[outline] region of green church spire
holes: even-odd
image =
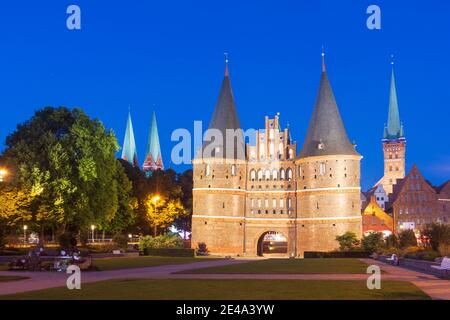
[[[404,138],[403,127],[400,121],[400,119],[396,89],[394,70],[393,63],[392,61],[392,65],[391,84],[390,91],[389,110],[387,126],[385,127],[384,132],[383,138],[387,140],[392,140]]]
[[[123,146],[122,155],[122,159],[129,162],[133,166],[137,167],[139,166],[138,161],[137,152],[134,134],[130,111],[129,110],[128,116],[125,136]]]
[[[157,123],[156,116],[155,112],[153,112],[150,131],[149,134],[145,161],[143,165],[143,170],[147,176],[151,175],[151,172],[159,169],[163,170],[164,168],[162,157],[160,144]]]

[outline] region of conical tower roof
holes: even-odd
[[[390,90],[389,107],[388,120],[386,128],[385,127],[383,138],[389,140],[394,139],[399,139],[404,137],[403,128],[400,120],[398,102],[396,88],[395,77],[394,73],[394,69],[392,66],[391,79]]]
[[[157,123],[156,117],[156,113],[154,111],[152,115],[151,125],[149,133],[147,147],[146,152],[146,156],[143,168],[144,171],[160,169],[164,168],[162,160],[162,156],[159,138]]]
[[[238,158],[245,157],[244,152],[245,144],[244,144],[242,131],[237,113],[229,75],[228,65],[228,61],[226,61],[224,76],[215,108],[212,118],[210,122],[209,129],[215,129],[220,131],[223,137],[223,141],[218,148],[217,152],[212,152],[212,156],[226,158]],[[240,141],[233,143],[234,146],[232,151],[227,152],[227,129],[238,130],[238,135],[242,136],[241,143]],[[205,142],[203,146],[203,151],[211,143],[217,144],[213,141],[209,142]],[[231,146],[231,141],[228,142]],[[209,155],[203,155],[206,157]]]
[[[315,156],[332,155],[359,155],[349,140],[342,120],[336,102],[331,86],[327,77],[324,60],[324,54],[322,54],[322,72],[319,89],[306,137],[300,154],[300,158]]]
[[[134,166],[138,167],[139,166],[138,161],[137,152],[134,133],[131,116],[131,112],[129,110],[126,129],[123,146],[122,153],[122,159],[127,161]]]

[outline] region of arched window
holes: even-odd
[[[266,180],[270,180],[271,176],[270,178],[271,174],[270,176],[270,170],[268,169],[266,169],[265,174],[265,178]]]
[[[285,171],[286,170],[282,169],[280,171],[280,180],[284,180],[285,178]]]
[[[273,209],[274,208],[278,207],[277,206],[277,200],[274,198],[272,202]]]
[[[251,208],[255,207],[254,206],[254,200],[252,197],[251,202]]]
[[[231,167],[231,175],[234,176],[236,175],[236,165],[233,164]]]
[[[261,208],[262,203],[261,205],[261,199],[258,199],[258,208]]]
[[[208,164],[207,163],[205,171],[205,175],[208,176],[210,175],[210,165]]]
[[[250,177],[251,181],[255,181],[256,177],[256,172],[253,168],[250,172]]]
[[[268,208],[269,206],[269,199],[266,198],[265,201],[265,207]]]
[[[290,181],[292,180],[292,171],[289,167],[289,170],[288,168],[286,172],[287,176],[287,180]]]
[[[258,179],[260,182],[263,178],[263,172],[260,168],[258,171]]]
[[[292,159],[294,157],[294,153],[293,149],[290,149],[289,152],[289,159]]]
[[[278,172],[275,168],[272,172],[272,177],[274,181],[275,179],[275,182],[278,178]]]
[[[280,201],[280,208],[284,208],[284,198],[281,198]]]
[[[291,202],[291,198],[288,198],[287,201],[287,205],[288,209],[290,209],[292,204]]]

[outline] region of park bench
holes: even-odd
[[[443,271],[445,275],[450,269],[450,258],[444,257],[441,263],[441,265],[437,266],[436,265],[432,265],[431,268]]]
[[[399,265],[399,260],[397,255],[396,254],[392,254],[390,257],[386,258],[386,261],[390,262],[393,265]]]

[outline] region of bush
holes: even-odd
[[[126,250],[128,246],[128,237],[125,235],[118,233],[114,235],[113,240],[117,246],[118,248]]]
[[[336,241],[340,242],[339,243],[340,249],[342,251],[348,251],[356,249],[359,245],[359,241],[357,238],[356,234],[352,232],[347,232],[340,236],[336,236]]]
[[[416,251],[411,253],[407,253],[403,256],[406,258],[422,260],[433,261],[437,258],[441,256],[440,255],[438,252],[431,250],[418,250]]]
[[[341,251],[325,252],[309,251],[305,251],[304,254],[304,258],[367,258],[370,256],[370,252],[366,251],[354,250],[352,251]]]
[[[440,244],[439,247],[438,251],[442,257],[448,256],[446,257],[450,256],[450,244]]]
[[[396,235],[394,234],[390,234],[385,240],[385,247],[388,248],[398,248],[399,244],[399,241]]]
[[[208,255],[208,251],[206,243],[202,242],[200,242],[199,244],[198,242],[197,249],[197,255],[201,256],[205,256]]]
[[[383,234],[378,232],[374,232],[364,236],[361,241],[362,249],[365,251],[371,252],[371,253],[375,252],[379,252],[384,246],[384,241]]]
[[[195,255],[195,250],[193,249],[177,248],[146,248],[143,250],[144,254],[144,255],[151,256],[160,256],[179,257],[194,257]]]
[[[401,232],[400,232],[398,236],[399,238],[399,244],[401,248],[404,248],[413,246],[413,247],[417,246],[417,240],[415,234],[413,230],[405,230]]]
[[[442,245],[450,245],[450,225],[439,223],[433,223],[425,226],[423,230],[421,231],[421,235],[428,240],[431,246],[434,251],[438,251],[441,244]]]
[[[178,234],[172,233],[167,233],[167,234],[154,237],[150,236],[145,236],[140,238],[139,243],[139,247],[140,251],[144,251],[144,249],[151,248],[159,248],[157,249],[166,248],[183,248],[183,241]]]
[[[70,232],[64,232],[58,237],[58,241],[61,247],[62,248],[66,249],[70,249],[76,246],[77,245],[77,241],[74,235]]]

